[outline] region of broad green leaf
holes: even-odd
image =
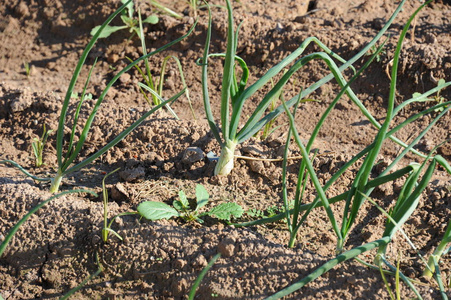
[[[134,6],[133,1],[130,1],[127,5],[126,7],[128,16],[130,17],[128,18],[132,18],[134,13]],[[121,3],[126,4],[128,0],[121,0]]]
[[[122,15],[121,18],[123,22],[126,26],[130,28],[130,33],[131,31],[132,30],[137,28],[135,28],[136,26],[138,21],[131,17],[128,17],[124,15]]]
[[[138,213],[145,218],[149,220],[169,219],[172,217],[178,217],[179,213],[175,209],[164,203],[151,201],[147,201],[139,204],[137,208]]]
[[[204,186],[203,186],[199,184],[197,185],[196,186],[196,195],[197,203],[196,210],[206,205],[207,204],[209,199],[209,195],[207,191]]]
[[[158,23],[159,19],[156,15],[152,15],[148,17],[142,21],[143,23],[156,24]]]
[[[181,204],[185,209],[188,208],[189,208],[189,202],[184,191],[182,190],[180,191],[179,192],[179,197]]]
[[[106,38],[108,37],[113,33],[120,30],[127,28],[127,26],[111,26],[107,25],[100,34],[98,38]],[[91,30],[90,34],[93,36],[95,35],[101,26],[100,25],[95,27]]]
[[[173,203],[174,208],[179,211],[181,211],[185,210],[186,207],[183,206],[182,202],[178,200],[174,200]]]
[[[237,217],[241,217],[244,212],[243,208],[239,205],[235,203],[223,203],[219,205],[210,210],[207,214],[211,216],[213,216],[221,220],[230,220],[231,216]]]

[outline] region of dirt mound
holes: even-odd
[[[124,240],[111,235],[108,244],[102,242],[103,206],[102,199],[79,193],[55,199],[35,214],[21,227],[0,260],[0,294],[6,299],[58,299],[103,265],[104,270],[75,295],[76,299],[108,298],[143,299],[186,299],[194,281],[216,253],[222,254],[203,280],[197,293],[199,299],[262,299],[303,278],[335,255],[336,238],[326,214],[320,209],[313,211],[299,232],[297,246],[292,249],[286,247],[289,237],[284,221],[238,229],[209,217],[203,225],[179,220],[145,221],[134,215],[118,217],[112,227]],[[215,163],[206,154],[219,154],[220,148],[205,120],[200,82],[201,68],[195,61],[202,56],[207,24],[206,11],[201,9],[197,26],[192,36],[150,60],[152,75],[159,79],[163,57],[173,55],[180,59],[190,93],[194,115],[186,98],[176,101],[172,107],[181,120],[177,120],[165,110],[157,111],[125,139],[89,166],[66,177],[60,189],[87,188],[101,193],[103,175],[117,168],[122,169],[107,179],[107,187],[110,195],[109,218],[121,213],[135,211],[139,203],[149,200],[171,204],[182,189],[192,198],[196,184],[204,184],[210,195],[209,208],[224,202],[235,202],[243,207],[245,214],[236,223],[282,212],[281,162],[288,126],[286,117],[280,116],[274,125],[275,130],[266,140],[257,135],[238,147],[239,156],[269,159],[274,161],[239,158],[230,176],[212,176]],[[43,177],[54,176],[56,164],[56,133],[50,134],[44,153],[45,166],[35,168],[31,142],[46,128],[56,130],[65,92],[79,58],[90,37],[88,32],[111,14],[120,4],[107,1],[28,1],[7,0],[0,10],[0,159],[13,159],[34,174]],[[249,65],[251,84],[295,49],[309,36],[315,36],[343,58],[351,58],[379,31],[396,6],[388,0],[368,1],[254,1],[242,0],[233,3],[236,23],[243,21],[237,52]],[[408,33],[400,63],[397,103],[436,86],[439,79],[451,80],[450,19],[450,1],[436,1],[423,10]],[[373,141],[376,131],[353,103],[345,96],[330,115],[313,148],[319,152],[313,163],[321,183],[325,183],[340,166]],[[97,115],[80,158],[88,158],[151,108],[136,86],[143,79],[137,70],[130,70],[112,87]],[[379,272],[349,260],[291,295],[287,299],[385,299],[389,297]],[[451,213],[451,178],[440,168],[424,194],[417,210],[403,228],[422,254],[427,257],[440,241]],[[409,0],[389,31],[391,36],[378,58],[351,87],[377,120],[384,118],[390,79],[388,73],[398,35],[405,22],[419,2]],[[10,228],[33,207],[51,196],[45,183],[34,182],[15,169],[0,164],[0,242]],[[140,42],[124,29],[97,43],[80,74],[84,79],[95,60],[99,58],[88,91],[96,99],[113,76],[141,53]],[[145,27],[148,48],[154,50],[186,33],[196,18],[187,1],[160,1],[181,14],[181,19],[163,15],[144,1],[138,1],[144,17],[157,12],[161,21]],[[340,88],[331,82],[310,95],[319,102],[307,102],[299,108],[296,120],[302,139],[307,140],[319,118]],[[347,243],[349,249],[382,237],[385,219],[374,206],[365,203]],[[419,278],[424,267],[416,253],[401,236],[396,236],[388,251],[393,261],[400,257],[402,271],[411,278]],[[287,99],[329,72],[323,62],[312,62],[294,77],[285,88]],[[419,143],[417,149],[426,153],[436,145],[451,138],[449,113]],[[213,8],[213,32],[211,52],[224,52],[226,36],[226,12],[221,8]],[[402,181],[380,186],[371,196],[388,208],[402,188]],[[163,91],[166,98],[182,89],[177,66],[170,62]],[[211,60],[211,99],[220,99],[222,60]],[[328,196],[334,196],[346,191],[358,168],[358,164],[330,189]],[[399,132],[398,138],[408,140],[431,122],[429,116]],[[383,166],[400,152],[400,146],[387,142],[378,158]],[[429,282],[419,282],[417,288],[426,300],[440,297],[436,286]],[[252,113],[269,85],[246,102],[242,118]],[[398,124],[411,115],[426,108],[426,103],[405,108],[394,121]],[[299,168],[299,160],[290,160],[288,179],[293,184]],[[442,271],[449,280],[451,263],[449,254],[443,257]],[[450,146],[448,142],[436,151],[451,160]],[[72,123],[77,103],[73,98],[67,120]],[[313,187],[307,187],[305,203],[315,198]],[[404,284],[401,289],[404,298],[415,296]],[[411,154],[400,164],[405,165],[419,159]],[[338,203],[331,209],[341,215],[344,204]],[[218,115],[220,101],[213,101],[213,114]],[[363,259],[372,262],[375,252],[368,252]],[[311,44],[304,54],[321,50]],[[448,87],[440,96],[450,99],[451,91]],[[299,156],[299,151],[293,145],[290,156]],[[83,110],[79,119],[87,119],[88,113]],[[87,108],[93,108],[93,100],[87,99]],[[289,197],[294,198],[294,187],[289,188]],[[83,87],[80,82],[75,89],[79,94]]]

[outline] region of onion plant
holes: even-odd
[[[50,191],[53,193],[57,192],[64,176],[75,171],[79,170],[92,162],[118,143],[155,111],[180,97],[184,93],[184,89],[166,101],[165,99],[158,105],[144,114],[136,121],[106,145],[95,153],[79,162],[75,162],[82,150],[97,112],[104,100],[107,93],[120,76],[134,67],[141,61],[146,59],[153,55],[162,51],[177,43],[189,35],[194,30],[195,24],[190,29],[188,33],[156,50],[144,55],[132,62],[111,79],[95,103],[78,137],[78,141],[75,143],[75,129],[77,125],[79,114],[83,105],[84,97],[93,67],[91,69],[85,84],[83,92],[74,115],[74,122],[70,127],[72,128],[71,133],[65,142],[64,129],[66,125],[66,119],[72,94],[82,68],[87,58],[89,53],[105,28],[111,21],[127,7],[132,0],[129,0],[107,19],[94,35],[83,52],[72,76],[61,110],[57,132],[56,145],[58,167],[57,172],[54,178],[41,178],[32,176],[33,179],[43,181],[51,181]],[[9,160],[2,160],[0,163],[9,163],[18,166],[18,164]],[[22,168],[18,168],[27,175],[31,175]]]
[[[444,158],[438,155],[429,160],[430,156],[425,159],[421,165],[414,163],[402,169],[387,175],[383,174],[373,180],[369,180],[363,190],[368,194],[373,188],[387,182],[392,181],[404,175],[408,175],[407,179],[399,195],[394,208],[391,210],[389,220],[383,234],[382,238],[365,244],[345,252],[337,251],[337,257],[329,261],[317,269],[301,280],[290,286],[267,298],[268,299],[279,299],[290,294],[299,289],[328,271],[337,265],[347,260],[357,258],[358,255],[373,249],[379,249],[375,261],[381,270],[384,265],[388,266],[392,272],[399,275],[403,280],[414,292],[421,299],[417,291],[408,278],[401,273],[386,260],[385,255],[386,247],[396,233],[412,214],[415,210],[421,194],[424,190],[429,182],[438,163],[451,174],[451,168]],[[332,198],[328,199],[322,195],[326,194],[318,181],[311,162],[299,137],[294,126],[294,119],[291,113],[287,110],[290,120],[291,129],[294,133],[295,139],[304,155],[305,167],[311,177],[316,189],[322,200],[321,206],[325,207],[329,218],[337,235],[340,234],[335,218],[330,208],[330,204],[341,200],[345,200],[350,194],[351,190]],[[298,212],[307,211],[302,218],[303,221],[310,211],[320,203],[316,200],[309,204],[300,205],[297,210]],[[288,211],[282,215],[287,216],[287,224],[299,225],[303,222],[295,223],[288,217],[292,213],[294,220],[296,216],[296,208],[288,213]],[[296,194],[303,188],[303,181],[299,179]],[[291,232],[291,236],[295,235],[300,227],[296,227],[296,231]],[[436,256],[431,259],[433,265],[437,260]],[[431,111],[440,107],[435,106],[428,110]],[[449,240],[444,239],[443,243],[446,245]],[[363,192],[362,194],[363,199],[367,197]],[[303,175],[302,180],[308,177]],[[448,107],[444,113],[450,109]],[[421,174],[424,175],[419,179]],[[448,231],[445,236],[449,235]],[[427,130],[421,133],[424,134]]]
[[[426,133],[449,111],[451,102],[441,103],[416,114],[389,130],[394,117],[407,105],[417,102],[429,101],[428,96],[451,84],[450,82],[441,84],[438,88],[433,89],[421,95],[416,95],[412,98],[395,107],[396,76],[402,43],[410,24],[420,9],[428,3],[424,3],[409,19],[401,34],[395,51],[387,113],[386,119],[372,143],[343,166],[324,186],[320,185],[309,157],[309,147],[315,137],[314,133],[305,147],[302,143],[296,129],[293,115],[285,104],[285,108],[290,121],[290,129],[303,155],[296,190],[296,197],[302,195],[306,180],[310,177],[318,195],[312,203],[303,204],[296,198],[295,208],[276,218],[286,217],[293,237],[302,222],[313,208],[320,206],[324,207],[338,239],[337,246],[337,257],[324,264],[304,278],[296,283],[267,298],[276,299],[286,296],[302,287],[345,260],[356,258],[359,254],[374,249],[378,249],[375,261],[379,269],[386,266],[404,281],[421,300],[421,297],[409,279],[387,261],[385,254],[387,246],[395,234],[415,211],[421,195],[430,181],[437,165],[443,167],[451,175],[451,167],[445,159],[438,155],[422,155],[423,160],[422,164],[414,163],[395,172],[389,173],[408,152],[412,152],[413,148]],[[351,227],[355,222],[361,206],[371,193],[375,187],[406,175],[407,178],[393,208],[391,210],[382,238],[347,251],[343,252],[344,242]],[[378,177],[370,180],[370,173],[376,163],[376,158],[385,140],[402,128],[423,116],[427,114],[431,114],[441,111],[433,120],[394,160]],[[363,162],[349,190],[342,194],[328,199],[325,195],[325,191],[352,165],[358,160],[363,158]],[[433,255],[429,261],[428,272],[433,272],[434,268],[438,268],[437,259],[450,241],[451,229],[447,228],[445,235],[435,256]],[[342,200],[346,201],[342,219],[342,226],[340,230],[331,208],[330,204]],[[300,211],[307,211],[298,222]],[[284,199],[286,205],[286,188],[284,188]],[[327,109],[321,120],[328,115]],[[338,95],[334,102],[338,100],[341,95]],[[314,131],[321,127],[321,122]],[[438,272],[435,277],[440,277]]]
[[[364,55],[381,38],[403,6],[405,0],[401,1],[397,9],[379,33],[357,54],[347,61],[343,59],[328,48],[315,37],[308,38],[301,44],[299,48],[285,58],[254,83],[246,88],[249,75],[249,70],[244,60],[236,55],[236,48],[239,40],[238,35],[239,27],[235,32],[231,3],[227,0],[228,21],[227,42],[227,49],[225,53],[209,54],[211,35],[211,12],[209,16],[209,24],[202,62],[202,86],[205,111],[207,119],[213,134],[221,147],[221,153],[214,172],[215,175],[226,175],[230,173],[234,164],[234,152],[237,145],[243,142],[255,134],[266,124],[285,111],[282,104],[264,116],[266,110],[272,100],[283,88],[291,77],[301,68],[312,60],[317,59],[323,60],[332,72],[305,89],[304,88],[299,96],[294,97],[285,103],[289,108],[300,98],[304,98],[311,93],[335,77],[341,87],[346,86],[346,82],[341,72],[348,68],[353,68],[352,64]],[[208,88],[208,61],[210,57],[225,57],[222,84],[220,106],[220,126],[216,124],[211,107]],[[243,126],[239,129],[241,114],[245,101],[255,94],[256,92],[279,74],[283,74],[279,80],[270,91],[266,94]],[[348,86],[344,91],[359,107],[372,124],[378,128],[382,127],[369,113]],[[316,52],[302,57],[302,54],[308,45],[313,42],[318,45],[324,52]],[[235,70],[237,62],[242,71],[241,77],[238,81]],[[333,59],[343,63],[339,68]],[[405,146],[402,142],[393,137],[390,138]],[[292,66],[286,69],[291,63]]]
[[[442,255],[451,250],[451,219],[448,223],[447,228],[442,239],[439,244],[430,257],[428,261],[428,264],[423,273],[423,276],[427,278],[431,278],[433,274],[433,272],[440,273],[436,269],[436,263],[434,263],[439,261]]]
[[[388,132],[388,126],[398,112],[407,105],[419,101],[430,101],[427,96],[436,92],[435,88],[422,95],[418,95],[414,98],[406,101],[395,109],[389,109],[385,124],[379,131],[373,143],[348,162],[328,181],[324,187],[320,187],[308,156],[309,152],[318,132],[329,113],[344,92],[344,87],[325,112],[315,128],[306,146],[302,144],[294,124],[294,119],[287,109],[290,120],[291,130],[294,134],[295,140],[300,148],[304,158],[300,167],[296,192],[294,209],[290,212],[287,205],[285,168],[283,173],[284,199],[286,210],[285,214],[291,234],[289,246],[293,247],[297,232],[300,227],[312,209],[321,203],[325,208],[338,239],[337,248],[338,253],[342,252],[343,244],[363,202],[365,195],[369,195],[376,186],[396,179],[414,170],[416,165],[411,165],[391,174],[387,174],[413,147],[450,108],[445,108],[448,103],[430,108],[413,116]],[[432,113],[438,110],[443,110],[426,129],[422,131],[412,143],[406,147],[402,153],[374,180],[369,180],[369,175],[375,164],[377,155],[386,139],[392,137],[395,132],[427,113]],[[365,156],[364,161],[349,191],[330,199],[326,199],[324,191],[343,174],[344,170],[348,169],[353,163]],[[302,197],[307,181],[307,172],[313,182],[319,196],[309,205],[302,205]],[[341,229],[339,231],[335,217],[329,206],[329,204],[341,200],[346,200]],[[410,20],[401,35],[395,56],[394,73],[396,74],[398,58],[403,39],[409,25]],[[443,158],[436,156],[430,166],[440,163],[451,174],[451,169],[448,164]],[[396,76],[393,75],[392,79],[389,105],[394,103],[394,93],[396,85]],[[348,82],[347,87],[356,78],[357,74]],[[300,219],[300,213],[305,210],[307,212]],[[439,89],[451,84],[447,83],[438,87]],[[372,61],[370,60],[358,73],[359,73]],[[372,58],[376,57],[377,51]]]

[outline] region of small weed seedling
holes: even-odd
[[[43,152],[45,144],[48,138],[49,134],[53,132],[53,130],[46,131],[46,127],[44,123],[43,128],[43,133],[41,137],[39,138],[34,138],[32,144],[33,153],[35,157],[35,167],[39,167],[43,165]]]
[[[83,101],[87,100],[91,100],[93,99],[93,95],[90,93],[80,95],[76,92],[72,92],[71,94],[71,98],[77,100]]]
[[[180,14],[166,7],[157,1],[155,0],[149,0],[150,4],[154,6],[159,10],[164,13],[175,18],[176,18],[180,19],[184,17]],[[188,2],[190,6],[193,11],[194,18],[197,18],[198,0],[189,0],[186,2]]]
[[[446,99],[442,96],[440,94],[442,88],[445,84],[446,83],[444,79],[443,78],[437,81],[437,87],[440,88],[437,92],[435,96],[432,98],[426,99],[430,101],[436,102],[436,104],[440,104],[444,102],[445,100]],[[416,92],[411,96],[414,98],[421,96],[421,93]],[[444,107],[440,107],[435,110],[435,112],[440,112],[444,110],[446,108]]]
[[[208,203],[209,195],[205,188],[201,185],[196,185],[196,203],[190,203],[184,191],[179,191],[179,200],[175,200],[172,207],[164,203],[151,201],[142,202],[142,203],[138,205],[137,209],[140,215],[149,220],[169,219],[173,217],[179,217],[187,221],[196,221],[200,223],[203,223],[202,217],[207,215],[221,220],[230,221],[231,217],[241,217],[244,211],[242,207],[235,203],[223,203],[205,212],[200,212],[199,209],[203,207]]]
[[[121,0],[123,4],[127,3],[126,7],[120,17],[124,25],[120,26],[111,26],[109,25],[105,26],[103,30],[99,36],[99,38],[106,38],[115,32],[125,29],[129,29],[129,32],[132,34],[129,39],[131,39],[135,34],[141,37],[141,34],[139,30],[138,25],[139,21],[134,16],[134,10],[133,5],[134,7],[133,1]],[[142,21],[143,23],[154,24],[158,23],[159,20],[157,16],[152,15]],[[91,35],[94,36],[101,27],[101,25],[94,27],[91,31]]]
[[[378,47],[375,45],[373,45],[367,53],[366,55],[368,56],[372,56],[372,55],[376,54],[375,59],[377,63],[381,62],[383,58],[387,56],[387,53],[385,47],[378,51]]]
[[[273,205],[268,207],[263,210],[253,208],[246,211],[245,212],[246,215],[253,218],[271,218],[279,215],[285,212],[285,207],[280,207],[277,205]],[[288,205],[289,209],[293,209],[294,205],[294,200],[290,200]]]

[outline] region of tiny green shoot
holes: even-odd
[[[373,56],[371,55],[376,54],[375,59],[377,63],[381,62],[383,58],[387,56],[387,52],[385,47],[384,47],[379,51],[378,52],[378,47],[375,45],[373,45],[367,53],[366,55],[369,56]]]
[[[28,62],[24,62],[24,64],[23,64],[25,69],[25,73],[27,77],[29,77],[31,73],[31,71],[30,64]]]
[[[104,219],[102,233],[102,239],[105,244],[108,240],[109,233],[111,233],[121,240],[122,241],[123,240],[121,236],[114,230],[111,228],[114,221],[117,217],[128,215],[134,215],[138,213],[136,212],[124,212],[119,214],[115,216],[108,222],[108,193],[105,185],[105,181],[107,177],[108,177],[119,170],[121,168],[118,168],[105,175],[102,181],[102,191],[104,210]]]
[[[431,278],[433,274],[434,271],[437,271],[435,267],[434,260],[439,261],[442,256],[447,250],[447,248],[451,242],[451,219],[448,223],[446,230],[442,239],[439,244],[430,257],[428,261],[428,264],[423,273],[424,278]]]
[[[190,300],[194,300],[195,298],[196,293],[197,289],[202,281],[206,274],[220,257],[222,255],[219,253],[215,255],[214,255],[205,268],[204,268],[196,279],[192,287],[188,296],[188,299]]]
[[[47,140],[49,135],[54,131],[52,130],[48,130],[47,132],[46,127],[44,123],[43,128],[43,133],[41,137],[39,138],[34,138],[32,144],[33,153],[35,157],[35,166],[40,168],[43,164],[43,155],[45,144]]]
[[[138,19],[134,15],[134,6],[133,1],[125,0],[121,0],[122,4],[127,4],[120,17],[124,25],[118,26],[114,26],[108,25],[104,27],[100,34],[98,38],[107,38],[112,34],[116,32],[124,29],[128,29],[131,34],[130,39],[136,34],[140,38],[142,36],[138,27]],[[144,23],[153,24],[157,24],[159,20],[157,16],[152,15],[141,21]],[[94,36],[98,32],[101,27],[101,25],[94,27],[91,31],[91,35]]]
[[[173,205],[172,207],[162,202],[148,201],[143,202],[138,205],[137,209],[140,215],[149,220],[169,219],[173,217],[179,217],[186,221],[196,221],[200,223],[204,222],[201,218],[205,216],[209,216],[214,217],[220,220],[230,221],[231,217],[241,217],[244,212],[242,207],[235,203],[222,203],[205,212],[200,212],[200,208],[204,207],[208,203],[209,195],[206,188],[199,184],[196,187],[196,202],[191,204],[183,190],[179,191],[179,199],[173,201]]]
[[[437,87],[441,88],[437,91],[437,92],[435,96],[432,98],[428,98],[427,100],[435,102],[438,104],[444,103],[445,99],[442,95],[441,97],[440,93],[442,88],[441,87],[445,85],[445,81],[443,78],[437,81]],[[444,110],[446,108],[444,107],[440,107],[435,110],[435,112],[440,112]],[[413,98],[421,96],[421,93],[415,92],[412,96]]]

